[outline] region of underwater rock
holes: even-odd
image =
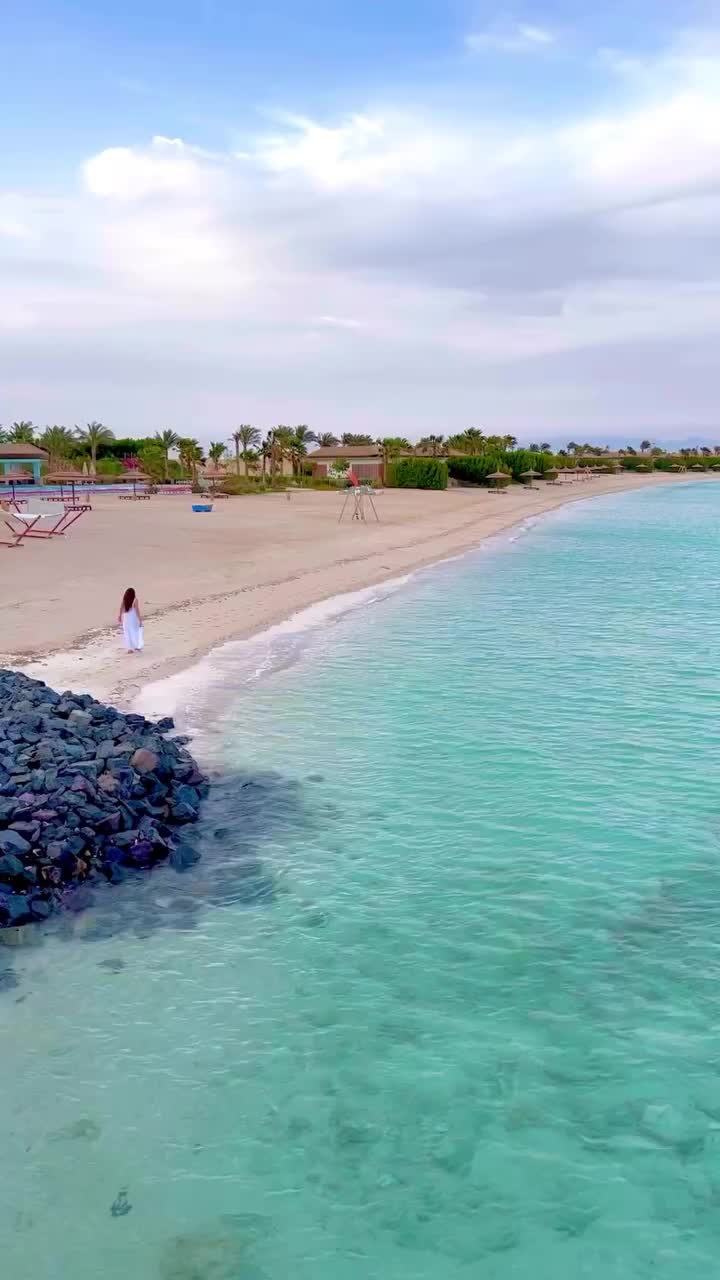
[[[181,1234],[171,1241],[161,1261],[159,1272],[160,1280],[264,1280],[264,1274],[253,1261],[252,1254],[257,1241],[270,1230],[269,1223],[260,1214],[223,1215],[214,1225],[205,1229]]]

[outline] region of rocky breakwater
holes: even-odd
[[[198,857],[187,836],[208,788],[182,738],[164,737],[174,726],[169,718],[154,723],[137,714],[124,714],[85,695],[57,692],[20,674],[0,669],[0,930],[11,930],[44,920],[59,908],[81,909],[89,895],[87,883],[100,880],[116,883],[165,861],[181,871]]]

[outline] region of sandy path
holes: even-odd
[[[310,492],[231,499],[217,503],[211,516],[191,513],[188,496],[158,497],[149,502],[121,502],[111,494],[96,497],[93,510],[62,539],[32,543],[17,550],[0,548],[0,665],[16,666],[61,688],[70,687],[123,704],[145,684],[178,671],[224,641],[250,635],[324,598],[370,585],[468,549],[526,517],[602,493],[687,482],[687,476],[611,477],[526,491],[514,486],[503,496],[475,489],[453,489],[443,493],[388,490],[377,498],[381,524],[337,523],[342,498],[334,493]],[[146,649],[142,655],[126,656],[115,623],[121,593],[128,584],[137,587],[146,616]]]

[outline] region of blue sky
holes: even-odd
[[[448,432],[473,424],[517,434],[684,437],[718,422],[716,360],[720,307],[720,4],[610,0],[592,14],[565,0],[514,7],[458,2],[304,3],[57,4],[44,0],[4,17],[0,105],[0,335],[1,419],[68,422],[100,417],[121,432],[170,425],[207,439],[239,422],[307,421],[320,430],[369,429],[374,434]]]

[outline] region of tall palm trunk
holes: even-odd
[[[236,473],[239,478],[240,474],[240,452],[239,441],[237,438],[235,441],[235,453],[236,469]],[[247,463],[246,465],[246,475],[247,473]]]

